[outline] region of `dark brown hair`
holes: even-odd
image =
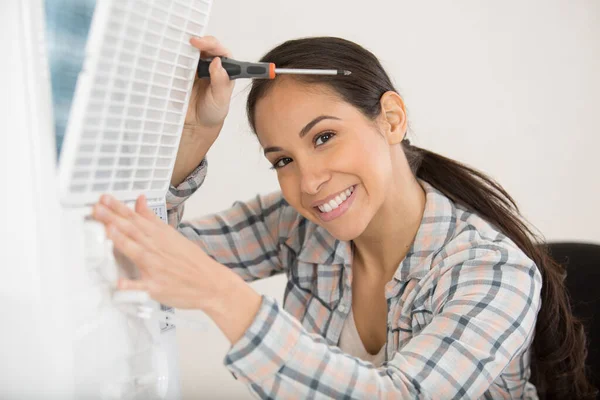
[[[541,308],[538,314],[534,340],[532,346],[532,380],[541,398],[574,399],[594,398],[596,390],[589,382],[585,374],[586,338],[582,323],[573,316],[564,282],[566,270],[550,258],[545,245],[539,236],[529,228],[510,195],[493,179],[478,171],[463,164],[403,141],[403,148],[412,170],[417,177],[428,182],[456,203],[476,213],[496,226],[501,232],[514,241],[525,254],[535,262],[542,275]],[[275,63],[279,68],[317,68],[351,70],[352,76],[298,76],[293,78],[305,83],[325,85],[336,92],[343,100],[357,108],[368,118],[375,120],[380,114],[380,98],[387,91],[397,92],[379,61],[372,53],[357,44],[343,39],[330,37],[315,37],[288,41],[278,46],[265,55],[260,61]],[[247,111],[250,124],[256,131],[254,111],[258,100],[264,97],[276,81],[254,80],[247,103]]]

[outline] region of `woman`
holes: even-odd
[[[586,398],[593,395],[584,373],[585,338],[581,324],[572,317],[562,281],[564,273],[534,242],[534,236],[522,220],[511,197],[490,178],[459,163],[411,145],[406,137],[407,121],[405,106],[376,57],[356,44],[337,38],[313,38],[285,42],[262,58],[284,68],[338,68],[352,71],[349,77],[300,76],[253,82],[247,105],[249,121],[277,175],[282,191],[234,205],[227,211],[195,221],[180,223],[184,201],[200,186],[206,173],[205,155],[221,129],[233,88],[217,57],[210,66],[211,82],[196,82],[168,199],[170,224],[182,234],[160,222],[139,198],[134,212],[107,195],[94,208],[95,217],[105,224],[116,247],[139,265],[141,279],[119,281],[119,289],[147,290],[154,299],[174,307],[199,309],[209,315],[233,344],[224,362],[231,372],[262,398],[509,398],[526,397]],[[270,298],[260,296],[245,282],[283,272],[288,276],[283,309]],[[213,37],[191,40],[204,54],[231,56]]]

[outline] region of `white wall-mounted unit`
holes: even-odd
[[[0,70],[2,85],[13,94],[0,118],[11,135],[2,135],[5,166],[0,184],[16,195],[2,209],[10,210],[5,223],[7,248],[0,269],[16,278],[4,280],[2,293],[13,328],[2,342],[2,353],[15,360],[11,365],[2,364],[3,376],[9,383],[0,385],[1,398],[54,398],[143,399],[180,397],[174,326],[124,313],[113,301],[117,276],[128,272],[114,260],[111,243],[105,239],[103,227],[89,218],[91,207],[102,193],[110,193],[130,205],[143,193],[157,214],[166,220],[165,201],[200,53],[189,44],[190,37],[203,35],[211,7],[211,0],[46,0],[12,0],[2,6],[1,21],[4,37],[16,38],[13,42],[1,41],[1,49],[10,59]],[[85,40],[70,28],[69,21],[83,22],[75,7],[92,6]],[[74,71],[61,68],[69,57],[82,57],[71,88],[66,74]],[[66,130],[57,175],[55,133],[62,142],[61,122]],[[79,41],[85,45],[78,50],[74,44]],[[63,51],[72,45],[72,54]],[[65,21],[51,20],[57,16]]]

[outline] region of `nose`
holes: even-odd
[[[301,191],[306,194],[310,195],[314,195],[318,193],[326,182],[330,181],[331,175],[328,169],[320,163],[310,160],[313,162],[305,162],[300,168],[300,173]]]

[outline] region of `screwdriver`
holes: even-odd
[[[339,75],[346,76],[351,74],[351,71],[336,69],[302,69],[276,68],[275,63],[261,62],[243,62],[221,56],[222,65],[228,74],[231,80],[236,79],[245,78],[273,79],[279,74],[316,75]],[[197,70],[197,74],[199,78],[210,78],[209,69],[210,62],[214,59],[200,59]]]

